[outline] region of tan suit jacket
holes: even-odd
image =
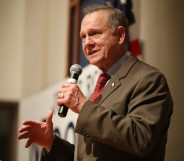
[[[79,115],[76,126],[75,132],[79,134],[75,152],[75,161],[79,160],[86,161],[162,161],[164,160],[168,129],[173,108],[173,104],[165,76],[156,69],[146,64],[131,56],[119,70],[115,73],[106,86],[101,96],[95,104],[89,100],[84,106]],[[52,161],[65,161],[73,160],[73,155],[74,147],[56,137],[56,139],[50,154],[49,154]],[[47,160],[49,157],[43,154],[43,160]],[[65,154],[61,149],[65,149]],[[60,147],[60,155],[58,150]]]

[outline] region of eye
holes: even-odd
[[[96,33],[92,36],[96,38],[100,36],[102,34],[98,33]]]
[[[99,32],[95,32],[97,31],[93,32],[89,35],[95,38],[97,38],[102,34]]]

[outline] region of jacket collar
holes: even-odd
[[[99,104],[101,104],[104,100],[107,97],[115,90],[121,85],[120,79],[122,79],[126,77],[134,65],[138,60],[138,59],[133,56],[130,56],[128,59],[120,69],[118,69],[118,70],[112,77],[109,81],[105,88],[104,87],[104,91],[102,93]]]

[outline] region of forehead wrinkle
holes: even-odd
[[[104,12],[102,11],[96,11],[98,12],[91,13],[85,16],[82,21],[81,26],[80,35],[86,32],[85,30],[88,29],[86,30],[90,29],[89,30],[105,29],[110,27],[107,21],[107,17],[106,14],[100,14],[99,16],[99,12]],[[104,21],[99,21],[99,17],[102,20]]]

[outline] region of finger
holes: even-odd
[[[34,121],[30,120],[24,120],[22,124],[25,125],[30,124]]]
[[[18,129],[18,132],[21,133],[25,131],[29,131],[31,127],[32,126],[26,125],[24,125]]]
[[[61,85],[61,89],[64,88],[66,88],[70,86],[72,84],[70,83],[66,82]]]
[[[50,126],[52,124],[52,120],[53,112],[52,111],[48,111],[47,115],[46,116],[46,124],[47,122]]]
[[[31,120],[25,120],[25,122],[24,120],[22,124],[25,125],[31,125],[32,126],[33,125],[42,123],[43,122],[38,122]]]
[[[63,99],[65,96],[65,92],[60,92],[62,93],[58,93],[58,97],[56,98],[60,99]]]
[[[65,99],[67,98],[59,99],[58,97],[57,101],[57,105],[60,107],[62,105],[66,104],[66,100]]]
[[[26,143],[25,148],[31,147],[30,146],[32,143],[31,139],[28,139]]]
[[[29,138],[29,132],[27,131],[24,132],[19,134],[17,138],[19,140]]]

